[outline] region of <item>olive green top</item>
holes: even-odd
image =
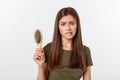
[[[53,70],[49,72],[49,79],[47,80],[80,80],[80,79],[83,74],[83,73],[82,69],[78,68],[73,69],[68,67],[69,63],[69,62],[71,51],[67,50],[63,50],[63,55],[61,61],[62,65],[64,65],[64,67],[60,68],[56,68]],[[87,46],[84,46],[85,50],[86,60],[87,61],[86,65],[88,66],[92,66],[93,65],[91,57],[90,50]],[[50,51],[50,44],[52,43],[47,44],[44,48],[45,56],[45,61],[47,64],[48,56],[48,55]]]

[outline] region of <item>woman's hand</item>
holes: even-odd
[[[33,57],[33,60],[37,63],[39,67],[42,67],[45,62],[45,57],[43,48],[36,48],[35,53]]]

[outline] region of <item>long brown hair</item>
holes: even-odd
[[[71,54],[70,61],[69,65],[71,65],[68,67],[75,68],[82,68],[83,71],[87,70],[86,69],[86,60],[84,52],[84,47],[82,41],[81,27],[80,22],[79,16],[75,9],[71,7],[64,7],[66,8],[62,8],[57,14],[55,21],[54,28],[54,33],[52,42],[51,47],[51,48],[48,60],[48,69],[51,70],[58,66],[59,66],[62,55],[62,46],[61,35],[59,29],[59,20],[64,16],[70,15],[74,17],[76,19],[77,25],[77,30],[75,36],[73,37],[72,46],[73,49]]]

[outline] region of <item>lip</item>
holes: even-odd
[[[64,34],[72,34],[72,32],[67,32]]]

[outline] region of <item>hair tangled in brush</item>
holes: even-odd
[[[35,41],[38,45],[41,41],[41,36],[42,38],[40,30],[37,29],[35,32]]]

